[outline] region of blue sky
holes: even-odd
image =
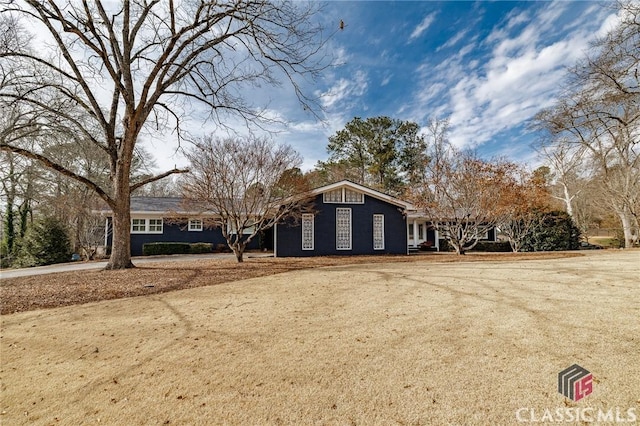
[[[336,29],[328,45],[338,64],[326,71],[317,82],[307,82],[306,91],[318,97],[324,109],[320,122],[301,109],[289,87],[259,89],[255,94],[255,103],[267,103],[271,114],[287,122],[287,126],[276,126],[273,141],[288,143],[304,156],[304,168],[309,169],[319,160],[326,159],[327,138],[356,116],[364,118],[384,115],[425,125],[428,119],[449,117],[451,124],[450,140],[455,146],[475,149],[482,157],[503,156],[532,165],[538,162],[532,146],[537,137],[525,125],[537,111],[552,104],[556,95],[562,91],[565,69],[587,54],[589,41],[616,23],[614,11],[603,6],[603,2],[569,1],[544,2],[476,1],[436,2],[336,1],[327,3],[321,18],[327,27]],[[159,165],[181,163],[175,157],[169,158],[155,150]],[[340,20],[345,22],[344,31],[337,30]]]

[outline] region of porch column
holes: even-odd
[[[434,244],[437,252],[441,251],[440,250],[439,243],[439,234],[438,230],[434,228],[434,237],[435,239]]]
[[[417,219],[414,219],[413,224],[412,222],[414,240],[413,244],[414,248],[418,246],[417,242],[419,238],[419,237],[417,233],[418,229],[417,223]]]

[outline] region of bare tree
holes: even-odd
[[[184,194],[188,202],[188,209],[212,213],[208,222],[221,229],[223,235],[235,255],[238,262],[242,262],[245,248],[256,235],[287,218],[299,218],[302,213],[310,209],[310,200],[306,183],[298,169],[302,161],[301,157],[289,146],[276,146],[268,140],[251,137],[247,139],[237,138],[218,139],[211,136],[202,139],[189,150],[186,155],[190,162],[191,172],[184,176]]]
[[[503,189],[508,185],[510,175],[516,165],[502,161],[488,162],[480,159],[470,152],[460,152],[450,145],[446,137],[446,126],[441,123],[432,122],[431,126],[429,158],[424,184],[413,188],[410,197],[417,206],[423,209],[425,213],[432,221],[433,225],[455,250],[460,255],[471,249],[495,227],[500,218],[500,210],[505,203],[501,199],[505,193]]]
[[[539,113],[536,118],[539,125],[549,133],[551,142],[561,149],[570,152],[584,152],[585,162],[590,166],[592,176],[598,176],[603,192],[611,208],[619,218],[625,236],[625,247],[631,247],[638,238],[638,200],[640,196],[640,58],[638,47],[640,43],[640,4],[633,1],[620,1],[617,6],[621,19],[621,23],[593,45],[594,55],[583,60],[571,72],[570,89],[555,106]]]
[[[544,217],[544,212],[549,209],[548,202],[549,194],[544,177],[534,173],[529,173],[521,167],[514,167],[505,177],[500,186],[495,189],[501,195],[496,198],[496,202],[501,204],[493,207],[498,219],[496,223],[500,230],[508,239],[513,252],[519,252],[522,248],[527,237]]]
[[[244,90],[264,83],[276,85],[284,81],[290,84],[304,108],[314,112],[317,106],[301,89],[299,77],[314,77],[327,64],[320,52],[323,45],[322,28],[313,23],[318,4],[259,0],[228,2],[186,0],[182,1],[136,0],[77,2],[58,0],[3,1],[3,15],[8,19],[22,18],[47,37],[48,48],[36,52],[10,34],[0,49],[0,68],[3,82],[0,92],[0,100],[3,110],[26,111],[16,123],[0,131],[12,135],[0,141],[0,150],[21,154],[84,184],[106,202],[113,212],[113,247],[107,270],[132,267],[130,255],[130,194],[138,188],[184,170],[174,169],[135,182],[131,181],[131,168],[136,145],[141,135],[172,130],[179,140],[183,134],[184,110],[192,110],[191,104],[198,104],[208,109],[210,118],[222,124],[228,115],[241,116],[249,124],[265,118],[263,112],[248,102]],[[62,165],[46,156],[43,149],[52,133],[64,134],[68,140],[87,140],[108,157],[110,166],[109,184],[103,185]],[[24,147],[20,133],[25,131],[35,132],[39,136],[37,147]]]
[[[100,247],[105,245],[105,240],[108,235],[105,235],[105,217],[100,215],[93,214],[82,216],[82,226],[77,226],[77,231],[75,236],[76,240],[76,245],[87,260],[94,260]]]
[[[554,182],[557,186],[558,190],[552,192],[551,196],[564,204],[566,212],[573,217],[574,215],[574,200],[579,196],[582,191],[580,180],[580,174],[588,173],[584,163],[586,155],[584,147],[563,143],[550,143],[541,147],[541,153],[548,163],[552,171]]]

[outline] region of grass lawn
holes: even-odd
[[[640,251],[587,251],[570,258],[469,257],[469,261],[449,262],[450,257],[405,257],[398,259],[355,259],[357,264],[326,260],[327,267],[297,270],[280,263],[284,273],[229,282],[214,278],[227,272],[207,263],[144,267],[134,271],[86,272],[66,285],[64,275],[37,278],[41,285],[23,278],[2,282],[3,300],[26,287],[32,296],[54,294],[55,282],[90,295],[100,281],[109,288],[145,288],[153,294],[1,315],[0,424],[8,424],[356,424],[517,424],[517,410],[528,419],[558,409],[618,409],[626,419],[628,409],[640,419]],[[557,373],[576,362],[594,375],[593,393],[576,403],[557,393]]]

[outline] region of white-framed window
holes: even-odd
[[[302,214],[302,250],[314,250],[314,214]]]
[[[131,233],[141,234],[142,233],[148,233],[163,234],[163,218],[131,218]]]
[[[360,192],[353,190],[345,188],[341,188],[323,193],[323,203],[335,203],[364,204],[364,194]]]
[[[142,219],[134,218],[132,219],[131,232],[132,233],[146,233],[146,219]]]
[[[360,204],[364,203],[364,195],[363,193],[347,189],[345,189],[344,192],[344,202],[347,203],[353,203]]]
[[[336,208],[336,250],[352,250],[352,237],[351,208]]]
[[[163,231],[163,219],[149,219],[148,232],[151,233],[162,233]]]
[[[384,250],[385,246],[384,239],[384,214],[373,214],[373,246],[374,250]]]
[[[324,203],[341,203],[342,201],[342,189],[337,189],[335,190],[323,193],[323,199]]]
[[[203,229],[203,223],[201,219],[190,219],[188,223],[188,231],[202,231]]]

